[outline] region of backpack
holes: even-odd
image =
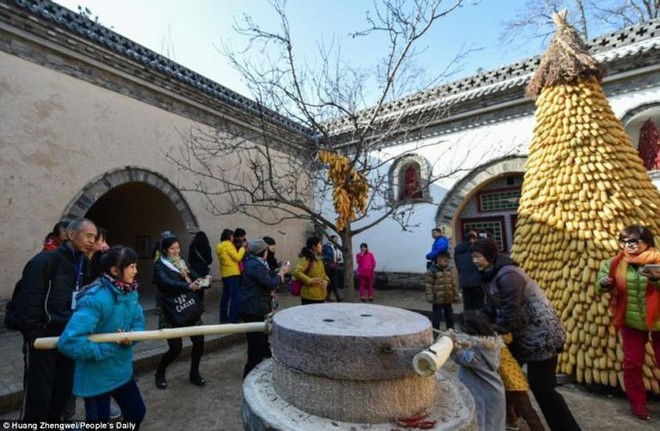
[[[291,295],[296,296],[300,296],[302,288],[302,281],[298,280],[299,279],[292,278],[289,283],[289,289],[288,289]],[[313,266],[315,261],[311,260],[310,260],[308,265],[304,273],[307,274]]]

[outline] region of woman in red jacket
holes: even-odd
[[[359,281],[360,297],[363,302],[368,298],[369,301],[373,301],[374,297],[374,282],[376,261],[372,253],[370,252],[366,243],[362,243],[360,246],[360,252],[356,255],[357,267],[356,273]]]

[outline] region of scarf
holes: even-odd
[[[111,284],[120,290],[124,294],[135,291],[140,287],[137,281],[135,281],[132,283],[126,283],[115,279],[107,274],[103,274]]]
[[[614,289],[610,305],[614,318],[614,325],[616,329],[620,329],[623,325],[625,320],[627,301],[627,282],[626,277],[628,264],[643,265],[660,263],[660,252],[654,248],[650,247],[638,255],[631,255],[623,251],[618,253],[612,261],[609,275],[614,281]],[[645,320],[648,329],[651,330],[660,316],[660,291],[649,281],[647,284],[645,296],[646,301]]]

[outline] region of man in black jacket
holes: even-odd
[[[63,409],[72,392],[74,362],[55,349],[49,350],[35,350],[32,344],[36,338],[60,335],[72,314],[75,304],[74,294],[89,282],[87,253],[93,245],[97,236],[97,229],[94,223],[87,219],[77,219],[70,223],[67,229],[68,240],[55,251],[42,251],[31,259],[25,266],[19,288],[12,299],[18,319],[18,325],[24,337],[24,396],[21,420],[33,422],[44,421],[61,422]]]
[[[484,304],[484,294],[481,285],[481,275],[473,263],[471,254],[469,250],[471,245],[477,240],[477,233],[471,229],[465,235],[463,241],[455,247],[454,257],[456,266],[458,273],[458,281],[463,297],[463,306],[464,310],[474,310],[483,308]]]

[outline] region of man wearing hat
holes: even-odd
[[[239,318],[245,322],[263,322],[267,315],[275,311],[277,307],[276,289],[283,280],[285,274],[289,272],[290,266],[288,262],[281,266],[278,272],[274,274],[270,272],[267,262],[268,250],[268,245],[263,239],[255,239],[248,242],[247,253],[245,260],[242,284],[239,289],[238,301],[239,305]],[[271,356],[267,333],[260,332],[246,333],[248,347],[247,360],[244,370],[243,378],[258,364],[264,359]]]

